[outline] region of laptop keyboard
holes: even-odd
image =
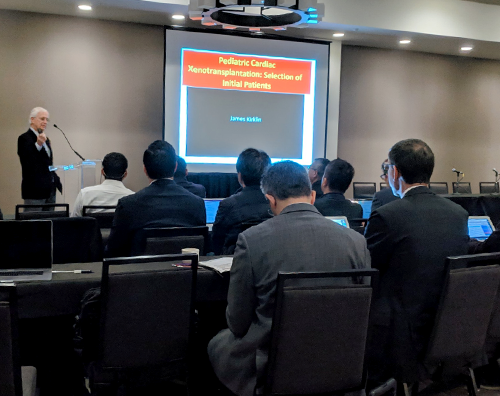
[[[43,275],[44,273],[43,271],[35,270],[26,270],[24,271],[0,271],[0,276],[6,277],[13,276],[20,276],[39,275]]]

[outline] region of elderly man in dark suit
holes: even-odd
[[[45,134],[45,130],[49,119],[49,114],[46,109],[39,107],[35,107],[30,114],[30,129],[18,137],[18,153],[22,168],[22,187],[21,185],[22,196],[25,204],[30,205],[47,204],[56,202],[56,188],[62,193],[62,186],[59,178],[57,174],[48,168],[53,165],[53,151],[48,138]]]
[[[261,186],[275,217],[247,230],[239,235],[231,271],[226,315],[229,328],[222,331],[210,341],[208,348],[209,357],[217,377],[225,386],[238,395],[253,396],[255,390],[262,388],[267,360],[274,306],[277,275],[279,271],[296,272],[342,270],[370,267],[370,258],[364,238],[356,232],[324,218],[313,205],[314,199],[307,173],[301,165],[286,160],[269,167],[263,176]]]
[[[373,323],[372,344],[369,349],[369,376],[375,383],[383,381],[389,377],[403,378],[410,382],[418,381],[419,365],[430,336],[445,276],[445,257],[467,254],[468,230],[467,225],[468,213],[460,206],[431,192],[427,186],[434,168],[434,154],[426,143],[417,139],[408,139],[396,143],[389,152],[388,180],[394,194],[399,195],[402,199],[383,206],[372,212],[365,233],[372,260],[372,266],[380,270],[380,290],[378,299],[374,302],[372,314]]]
[[[236,165],[236,169],[238,173],[238,180],[242,188],[240,191],[225,199],[219,205],[212,231],[212,247],[215,254],[233,254],[235,248],[238,235],[243,229],[244,223],[259,223],[271,217],[269,204],[260,189],[260,181],[262,174],[271,162],[269,157],[265,152],[252,148],[243,151],[239,156]]]
[[[179,185],[194,194],[202,198],[206,198],[206,188],[202,185],[190,182],[187,179],[188,171],[186,163],[184,159],[178,156],[177,159],[177,168],[174,174],[174,181]]]
[[[174,148],[165,141],[157,140],[151,144],[144,153],[143,160],[145,173],[150,183],[149,186],[136,193],[120,199],[117,206],[105,254],[109,257],[117,257],[130,255],[135,233],[144,228],[167,227],[181,227],[202,226],[206,224],[206,216],[204,202],[202,198],[196,196],[178,185],[172,180],[176,167],[176,154]]]
[[[396,200],[400,200],[400,197],[393,194],[392,188],[384,188],[374,194],[371,207],[371,212],[386,204]],[[381,165],[382,170],[381,179],[389,186],[388,179],[389,161],[387,158]]]
[[[363,210],[360,204],[352,202],[345,198],[344,194],[351,183],[355,172],[353,166],[345,160],[339,159],[334,159],[327,166],[324,173],[321,186],[324,194],[321,198],[317,199],[314,204],[320,213],[326,216],[345,216],[349,221],[355,218],[363,218]]]

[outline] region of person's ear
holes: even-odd
[[[174,170],[174,174],[176,172],[178,164],[176,160],[176,162]]]
[[[326,177],[323,177],[321,182],[321,186],[322,190],[324,188],[326,189],[328,185],[328,179],[327,181]]]
[[[317,191],[313,190],[311,192],[311,202],[310,200],[311,205],[314,205],[314,203],[316,199],[316,192]]]
[[[127,177],[128,173],[128,172],[126,169],[123,175],[122,180]]]
[[[265,194],[265,196],[268,200],[270,204],[271,209],[275,207],[277,202],[275,197],[269,194]]]
[[[148,172],[147,171],[145,165],[143,165],[143,169],[146,176],[149,178]]]
[[[104,168],[101,168],[101,175],[105,177],[106,176],[104,170]]]

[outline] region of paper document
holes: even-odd
[[[230,271],[232,264],[233,257],[223,257],[221,258],[215,259],[213,260],[200,262],[199,265],[206,268],[212,269],[221,274],[225,273]]]

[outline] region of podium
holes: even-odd
[[[75,164],[61,165],[55,165],[49,168],[51,171],[55,171],[60,178],[63,187],[63,191],[62,195],[57,192],[56,195],[56,203],[68,203],[70,206],[70,212],[78,194],[82,188],[95,185],[101,183],[101,176],[102,160],[93,160],[81,161]]]

